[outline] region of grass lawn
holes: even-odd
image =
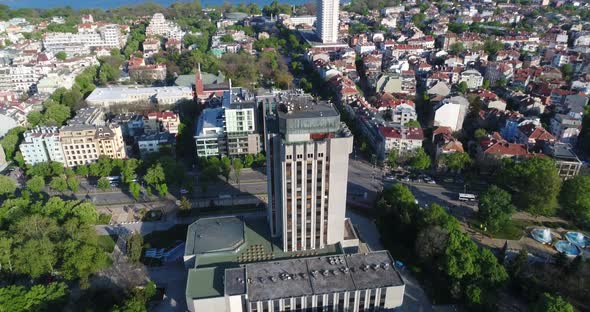
[[[156,231],[148,234],[144,236],[144,248],[170,248],[175,245],[175,241],[179,240],[186,241],[186,233],[188,225],[184,224],[180,224],[174,226],[168,230],[164,231]]]
[[[108,225],[112,217],[112,215],[111,214],[107,214],[101,213],[99,216],[97,224],[100,225]]]
[[[98,236],[98,243],[101,248],[106,252],[108,253],[112,253],[114,249],[116,240],[117,240],[118,236],[116,235],[100,235],[102,236]]]
[[[480,221],[473,219],[468,221],[468,224],[470,228],[478,232],[496,239],[515,240],[519,239],[526,234],[526,228],[530,226],[534,225],[534,223],[529,221],[519,220],[510,220],[504,227],[499,230],[494,232],[490,231],[484,232],[480,227]]]

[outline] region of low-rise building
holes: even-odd
[[[193,100],[193,91],[191,87],[180,87],[174,86],[172,87],[115,87],[97,88],[86,98],[86,102],[90,105],[108,108],[110,105],[120,105],[138,103],[144,102],[162,104],[174,104],[182,100]]]
[[[436,104],[435,109],[434,126],[441,127],[448,127],[452,129],[452,131],[457,131],[462,129],[463,123],[467,110],[469,106],[469,102],[464,97],[460,96],[453,96],[445,99],[437,105]]]
[[[483,81],[484,79],[480,72],[476,70],[471,69],[469,70],[463,71],[460,76],[460,78],[459,83],[464,82],[466,83],[468,88],[471,89],[476,89],[482,86],[483,85]]]
[[[560,142],[569,144],[576,147],[577,142],[582,126],[582,117],[576,114],[572,115],[568,114],[557,114],[550,120],[550,131],[556,138]]]
[[[170,133],[166,132],[161,132],[153,134],[146,134],[142,135],[137,138],[137,144],[140,154],[142,158],[146,156],[151,153],[155,153],[159,152],[163,148],[169,148],[171,152],[174,150],[173,148],[176,141],[174,135]]]
[[[393,150],[399,155],[407,155],[421,147],[424,139],[424,135],[421,128],[410,128],[402,127],[398,128],[390,127],[379,127],[379,133],[381,137],[382,143],[379,153],[382,158]]]
[[[158,125],[152,128],[158,132],[162,131],[162,130],[172,134],[178,134],[178,130],[180,124],[180,120],[179,115],[171,111],[165,111],[163,112],[158,112],[148,113],[147,118],[148,122],[154,122]]]
[[[545,144],[543,147],[543,152],[547,155],[551,156],[555,161],[560,177],[565,180],[572,178],[578,175],[583,164],[574,152],[571,145],[567,144],[559,143],[554,144]]]

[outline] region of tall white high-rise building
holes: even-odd
[[[328,103],[317,103],[310,96],[298,95],[281,100],[277,108],[276,116],[268,120],[270,130],[267,135],[268,143],[267,157],[268,187],[268,216],[272,235],[282,237],[283,251],[294,251],[316,249],[341,242],[344,236],[347,184],[348,176],[348,158],[352,151],[353,139],[350,131],[341,123],[339,113]]]
[[[322,43],[336,43],[338,38],[339,14],[339,0],[317,0],[317,9],[316,32]]]

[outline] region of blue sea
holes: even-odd
[[[147,2],[157,3],[166,7],[176,2],[182,2],[184,1],[172,0],[97,0],[0,0],[0,4],[5,4],[12,8],[49,8],[70,6],[75,9],[88,8],[98,8],[107,9],[127,5],[135,5]],[[228,0],[227,2],[231,4],[248,3],[256,3],[261,7],[265,5],[270,4],[273,0],[254,0],[250,1],[238,0]],[[224,0],[201,0],[201,4],[204,6],[218,6],[223,4]],[[309,2],[309,0],[279,0],[283,3],[288,3],[297,5]],[[187,0],[186,2],[193,2]]]

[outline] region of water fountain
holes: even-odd
[[[571,257],[576,257],[580,255],[581,255],[582,251],[576,245],[565,240],[558,240],[554,245],[554,246],[559,252],[564,253],[566,256]]]
[[[585,248],[590,246],[590,238],[589,238],[582,233],[578,232],[570,231],[565,234],[565,239],[566,237],[567,241],[581,248]]]
[[[549,228],[545,228],[541,229],[540,228],[538,229],[532,229],[531,234],[532,238],[539,242],[543,244],[550,244],[552,241],[552,236],[551,232]]]

